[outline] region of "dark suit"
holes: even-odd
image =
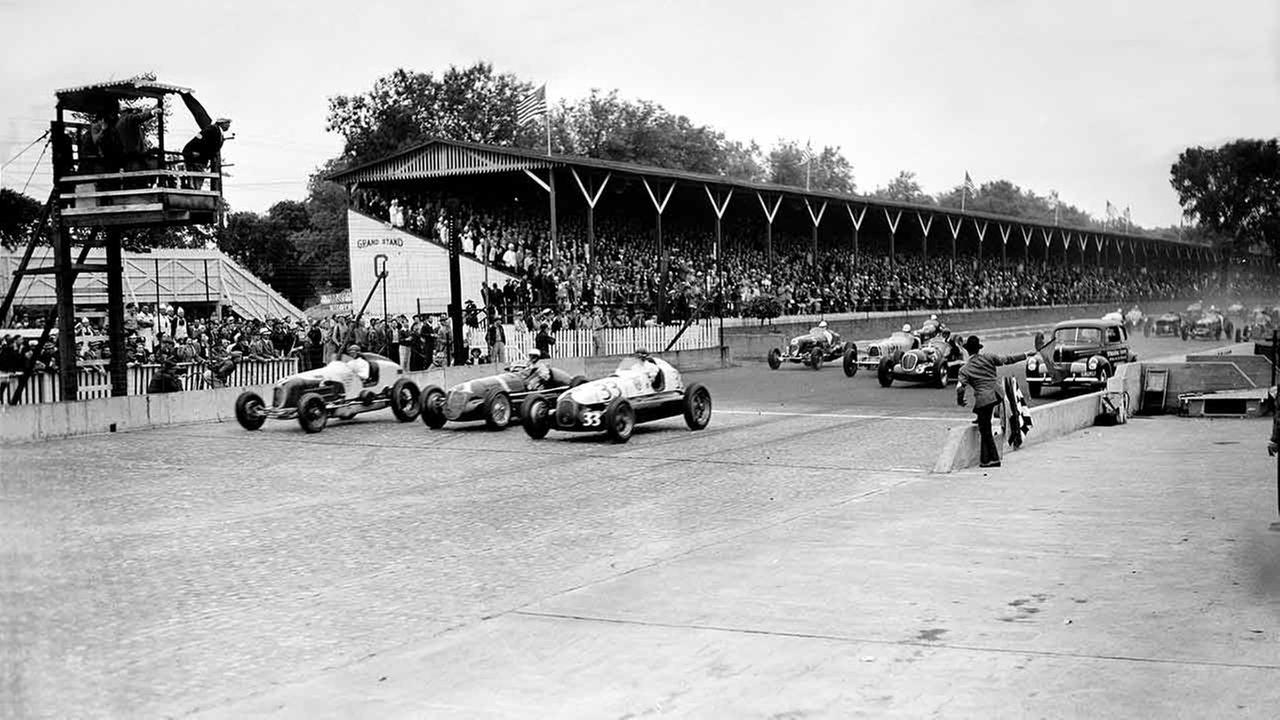
[[[959,372],[957,387],[957,400],[960,405],[965,405],[965,386],[972,388],[974,393],[974,412],[977,416],[981,442],[981,450],[980,459],[982,463],[1000,462],[1000,455],[992,431],[992,417],[995,409],[1003,399],[997,368],[1002,365],[1019,362],[1027,358],[1026,354],[1003,356],[988,354],[980,352],[971,356]]]

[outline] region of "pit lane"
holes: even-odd
[[[920,482],[941,482],[928,473],[947,427],[973,417],[955,404],[953,391],[898,384],[885,390],[869,372],[848,380],[838,367],[770,369],[762,362],[688,375],[712,391],[716,410],[709,429],[694,434],[678,418],[638,427],[629,445],[612,445],[599,436],[558,434],[533,442],[517,427],[497,434],[475,424],[430,432],[420,422],[398,425],[387,411],[332,424],[320,435],[304,435],[293,422],[273,422],[251,434],[228,422],[6,447],[2,531],[13,571],[5,609],[23,630],[11,643],[23,660],[19,699],[25,717],[66,717],[94,707],[109,715],[161,716],[207,708],[467,625],[589,582],[629,571],[806,511]],[[1147,359],[1211,345],[1137,337],[1133,350]],[[1029,348],[1030,337],[988,341],[993,353]]]

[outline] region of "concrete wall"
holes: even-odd
[[[1099,412],[1101,391],[1034,407],[1029,410],[1033,425],[1032,429],[1023,439],[1023,446],[1041,443],[1093,425]],[[976,425],[968,424],[951,428],[940,452],[933,471],[937,473],[947,473],[966,468],[978,466],[980,457],[980,439]],[[1008,435],[1004,434],[997,438],[1002,456],[1013,450],[1007,444]]]
[[[1252,354],[1252,344],[1239,343],[1188,355],[1184,358],[1170,358],[1132,363],[1120,366],[1116,375],[1109,382],[1108,389],[1129,393],[1133,412],[1139,412],[1141,383],[1143,368],[1167,369],[1169,373],[1163,412],[1175,412],[1179,411],[1178,394],[1269,387],[1271,380],[1271,363],[1267,358]]]
[[[150,395],[105,398],[73,402],[62,402],[0,407],[0,443],[25,442],[211,421],[234,421],[234,402],[241,392],[251,389],[269,400],[273,385],[254,386]],[[495,373],[495,366],[488,365],[440,368],[405,374],[421,388],[434,383],[445,387]],[[724,367],[731,363],[732,356],[726,347],[663,354],[663,358],[681,370],[690,371]],[[607,357],[555,359],[553,364],[571,373],[595,377],[606,375],[616,367],[620,356]]]

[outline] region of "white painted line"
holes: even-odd
[[[828,418],[841,419],[872,419],[922,421],[960,422],[964,419],[958,417],[893,415],[879,414],[855,414],[766,411],[738,410],[715,409],[714,413],[721,414],[771,416]]]

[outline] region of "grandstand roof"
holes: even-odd
[[[790,186],[748,181],[722,176],[586,157],[546,153],[523,148],[489,145],[439,138],[432,138],[422,143],[374,161],[332,174],[329,179],[338,183],[371,185],[456,176],[492,174],[535,169],[558,168],[593,169],[640,177],[684,182],[806,199],[839,202],[963,218],[971,218],[1044,229],[1047,233],[1054,231],[1173,244],[1189,247],[1209,249],[1207,245],[1172,239],[1125,233],[1101,228],[1050,224],[1027,218],[938,206],[918,204]]]

